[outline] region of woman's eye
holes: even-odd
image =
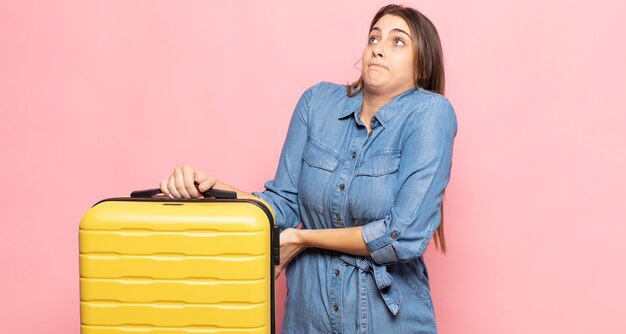
[[[405,44],[403,40],[399,38],[397,38],[396,40],[395,38],[394,44],[397,46],[405,46]]]
[[[370,44],[374,44],[378,43],[378,39],[377,41],[376,37],[370,37],[368,43]]]

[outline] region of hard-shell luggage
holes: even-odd
[[[103,200],[94,205],[82,218],[79,231],[80,264],[81,334],[109,334],[238,333],[274,333],[274,265],[278,260],[278,229],[274,225],[273,215],[268,205],[258,199],[222,199],[176,200],[165,198],[136,198],[123,197]]]

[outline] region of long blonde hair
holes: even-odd
[[[430,91],[443,95],[445,90],[445,75],[443,63],[443,53],[439,36],[434,24],[425,16],[418,11],[412,8],[392,4],[381,8],[376,14],[371,22],[370,31],[379,19],[385,15],[393,15],[401,18],[406,22],[415,38],[413,45],[414,59],[414,78],[415,86]],[[441,221],[433,237],[436,246],[444,255],[446,252],[446,246],[444,234],[444,210],[443,199],[445,199],[445,191],[441,206]],[[358,80],[346,86],[348,96],[352,97],[358,94],[363,88],[363,80],[362,75]]]

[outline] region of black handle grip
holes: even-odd
[[[154,189],[139,190],[131,192],[130,197],[133,198],[150,198],[156,195],[161,193],[161,191],[158,187]]]
[[[201,194],[205,197],[213,197],[217,199],[237,199],[237,193],[233,191],[222,190],[218,189],[209,189]],[[141,190],[131,192],[130,197],[133,198],[151,198],[161,193],[161,191],[160,188]],[[196,188],[198,185],[196,183]]]
[[[217,199],[236,199],[237,197],[237,193],[233,191],[222,190],[218,189],[210,189],[202,193],[204,197],[214,197]]]

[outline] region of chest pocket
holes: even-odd
[[[371,157],[361,163],[362,164],[356,168],[355,176],[380,176],[397,172],[399,168],[400,160],[400,151],[384,151],[382,152],[373,154]]]
[[[335,170],[339,163],[338,159],[334,153],[311,142],[308,142],[303,153],[303,159],[309,166],[322,169],[331,172]]]
[[[334,171],[338,168],[340,161],[334,152],[325,148],[314,142],[310,141],[306,145],[303,154],[303,163],[298,192],[301,203],[307,208],[319,213],[323,213],[323,210],[326,205],[327,196],[326,194],[330,188],[329,182],[332,180]]]
[[[375,152],[372,156],[368,157],[356,168],[350,191],[350,197],[349,204],[350,214],[356,225],[360,225],[365,224],[370,221],[384,218],[394,205],[396,186],[396,181],[400,163],[400,151],[394,150]]]

